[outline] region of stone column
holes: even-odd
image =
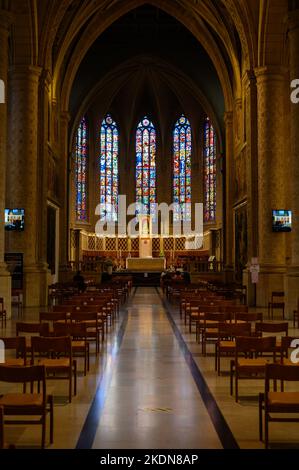
[[[7,197],[10,207],[19,207],[25,209],[25,232],[10,233],[8,243],[11,251],[23,252],[24,256],[24,285],[23,285],[25,305],[29,307],[45,305],[47,300],[47,267],[40,255],[41,251],[42,236],[41,221],[39,217],[39,211],[40,205],[46,202],[42,200],[41,185],[41,171],[39,163],[38,134],[38,109],[39,81],[41,72],[41,68],[30,66],[16,66],[10,72],[9,88],[10,93],[9,120],[9,149],[10,161],[7,170]]]
[[[257,83],[258,123],[258,230],[259,234],[258,255],[260,267],[259,282],[257,286],[257,306],[266,306],[271,296],[271,291],[284,291],[284,277],[286,269],[286,258],[285,251],[286,233],[276,233],[272,231],[272,209],[285,208],[285,193],[287,184],[285,176],[285,166],[286,157],[284,123],[283,119],[287,84],[285,71],[277,67],[263,67],[256,69]]]
[[[68,233],[69,229],[68,210],[68,170],[69,148],[69,126],[70,116],[68,112],[62,112],[60,115],[60,143],[61,141],[60,151],[59,186],[61,204],[60,217],[60,269],[61,281],[63,281],[64,274],[68,269]]]
[[[234,247],[233,236],[233,190],[232,192],[233,184],[233,148],[234,144],[233,135],[233,112],[226,112],[224,117],[225,125],[226,146],[225,155],[225,221],[224,244],[225,281],[229,282],[233,280],[233,251]]]
[[[299,140],[298,136],[299,124],[299,104],[291,103],[290,121],[291,145],[290,165],[291,171],[291,179],[290,183],[291,197],[291,208],[293,212],[292,229],[292,233],[291,238],[292,242],[291,263],[288,268],[287,283],[287,301],[288,299],[287,309],[290,317],[292,317],[293,310],[297,307],[297,301],[299,297]],[[290,80],[299,79],[299,11],[298,9],[290,13],[289,18],[289,37],[290,59]]]
[[[11,278],[4,261],[5,245],[5,236],[3,219],[4,215],[6,190],[6,176],[7,154],[7,89],[8,67],[8,46],[9,26],[11,22],[11,17],[9,13],[0,9],[0,79],[4,82],[5,102],[0,104],[0,185],[0,297],[4,298],[4,303],[8,319],[11,315]]]
[[[243,273],[243,285],[247,285],[247,299],[250,306],[255,306],[255,286],[251,282],[251,275],[249,270],[251,259],[257,257],[258,249],[258,187],[258,160],[257,156],[258,152],[257,133],[257,98],[256,79],[254,71],[250,70],[245,73],[243,79],[245,112],[245,120],[244,139],[246,143],[246,164],[247,186],[247,204],[248,226],[248,267]]]

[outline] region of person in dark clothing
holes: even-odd
[[[185,282],[185,284],[190,284],[191,282],[190,273],[186,271],[184,271],[183,274],[183,278]]]
[[[80,292],[84,292],[86,289],[86,285],[84,279],[84,277],[82,276],[80,271],[77,271],[76,275],[73,277],[73,281],[75,285],[78,289]]]

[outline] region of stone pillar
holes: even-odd
[[[59,180],[59,186],[61,206],[60,215],[60,273],[61,281],[63,281],[64,274],[68,269],[68,240],[69,236],[68,233],[69,229],[68,210],[68,170],[69,148],[69,126],[70,116],[68,112],[62,112],[60,115],[60,157]]]
[[[4,262],[5,244],[5,235],[3,219],[4,215],[6,190],[6,176],[7,154],[7,95],[8,61],[8,46],[9,26],[11,22],[11,15],[7,12],[0,9],[0,79],[4,82],[5,94],[5,102],[0,104],[0,186],[0,297],[4,298],[4,303],[8,319],[11,315],[11,277]]]
[[[299,104],[291,103],[290,121],[291,145],[290,165],[291,169],[291,179],[290,183],[291,197],[291,208],[293,212],[292,228],[291,241],[292,239],[291,263],[288,268],[287,281],[287,308],[289,316],[292,317],[293,311],[297,306],[297,301],[299,297],[299,140],[298,136],[299,124]],[[297,9],[289,14],[289,38],[290,60],[290,80],[299,79],[299,10]]]
[[[42,231],[41,226],[42,222],[39,217],[39,211],[40,205],[46,203],[42,199],[41,184],[41,168],[39,164],[38,131],[38,111],[39,81],[41,72],[41,68],[30,66],[17,66],[11,70],[9,85],[10,89],[9,124],[9,149],[10,161],[7,170],[7,197],[10,207],[19,207],[25,209],[25,232],[9,233],[8,242],[10,251],[24,252],[24,281],[23,285],[25,306],[29,307],[46,305],[47,299],[47,267],[45,261],[41,256]]]
[[[258,251],[258,173],[258,161],[257,157],[258,153],[257,130],[257,99],[256,78],[254,72],[251,70],[245,73],[243,78],[245,114],[244,131],[244,139],[246,143],[246,164],[247,186],[247,204],[248,226],[248,267],[243,273],[243,283],[247,288],[247,301],[250,306],[254,306],[256,301],[256,286],[251,283],[251,275],[249,270],[251,259],[257,257]]]
[[[272,209],[285,208],[285,193],[286,189],[285,168],[285,161],[286,157],[284,123],[282,117],[284,115],[285,95],[287,89],[286,74],[280,67],[263,67],[256,69],[257,83],[258,123],[258,230],[259,234],[258,255],[260,267],[259,280],[257,287],[257,306],[267,306],[272,291],[284,291],[284,277],[286,270],[286,258],[285,251],[286,233],[276,233],[272,231]]]
[[[233,251],[234,247],[233,236],[233,190],[232,192],[233,184],[233,157],[234,159],[233,150],[234,143],[233,136],[233,112],[226,112],[224,117],[225,125],[226,146],[225,155],[225,217],[224,248],[225,278],[226,282],[232,282],[234,277],[233,264]]]

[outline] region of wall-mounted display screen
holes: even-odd
[[[288,210],[273,210],[272,213],[272,230],[275,232],[290,232],[292,228],[292,211]]]

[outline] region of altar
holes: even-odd
[[[163,272],[166,266],[166,262],[165,258],[151,258],[147,257],[149,258],[127,258],[126,261],[126,266],[127,270],[131,271],[146,272]]]

